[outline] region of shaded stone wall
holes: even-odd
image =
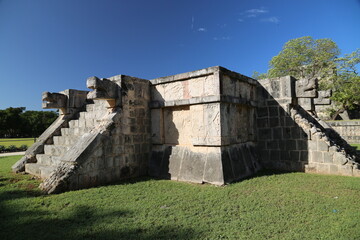
[[[351,121],[326,121],[338,134],[348,142],[351,143],[355,143],[360,144],[360,121],[358,120],[353,120]]]
[[[359,165],[356,161],[355,153],[351,151],[349,145],[338,136],[334,136],[327,128],[327,125],[310,112],[306,111],[314,109],[312,105],[313,99],[302,98],[301,102],[295,95],[301,95],[301,93],[294,94],[294,88],[296,85],[296,79],[289,77],[283,77],[281,78],[260,80],[259,97],[261,107],[257,107],[258,148],[261,154],[261,164],[264,168],[291,171],[300,171],[351,176],[360,176]]]
[[[261,157],[261,164],[264,168],[271,169],[275,169],[291,171],[304,171],[305,166],[308,162],[308,149],[307,144],[309,137],[309,133],[297,125],[291,115],[291,110],[296,103],[294,98],[295,90],[295,79],[291,77],[283,77],[281,78],[258,80],[262,87],[259,87],[259,93],[260,107],[257,108],[257,125],[258,147]]]

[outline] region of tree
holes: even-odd
[[[360,77],[357,70],[356,66],[360,63],[360,49],[358,49],[350,54],[346,54],[344,57],[336,59],[335,61],[337,65],[337,75],[328,82],[327,87],[333,89],[333,94],[331,98],[339,104],[339,108],[334,115],[333,118],[334,120],[341,111],[354,109],[358,105],[360,105]]]
[[[24,111],[26,107],[22,107],[14,108],[11,107],[4,110],[0,110],[0,137],[38,137],[42,132],[46,130],[57,117],[57,113],[53,112],[45,111]]]
[[[23,107],[13,108],[11,107],[4,110],[0,110],[0,134],[5,137],[16,137],[20,135],[21,121],[20,114],[26,109]]]
[[[251,77],[254,79],[258,80],[268,78],[268,74],[264,73],[260,73],[256,71],[254,71]]]
[[[325,85],[328,80],[334,75],[334,70],[336,67],[335,60],[340,53],[340,51],[336,43],[329,39],[317,39],[315,40],[311,37],[307,36],[290,40],[284,46],[282,50],[278,55],[273,57],[270,62],[270,68],[268,72],[269,77],[278,77],[290,75],[296,78],[318,78],[320,86]]]
[[[336,112],[338,113],[342,111],[351,109],[360,104],[360,92],[359,75],[356,67],[360,62],[360,49],[343,57],[339,57],[340,51],[336,43],[329,39],[315,39],[309,36],[289,40],[283,47],[279,54],[271,59],[269,63],[270,68],[266,74],[261,74],[255,71],[252,77],[259,79],[266,77],[272,78],[290,75],[296,78],[318,78],[320,89],[333,89],[333,94],[332,98],[339,106]]]
[[[37,137],[49,127],[53,121],[57,118],[57,114],[55,112],[49,111],[26,111],[21,115],[22,121],[22,134],[31,137]]]

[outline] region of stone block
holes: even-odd
[[[279,140],[283,138],[282,128],[272,128],[273,138],[275,140]]]
[[[334,175],[339,174],[339,166],[337,165],[331,164],[330,166],[329,164],[330,170],[331,171],[328,173],[332,174],[336,174]]]
[[[330,172],[330,165],[328,164],[318,164],[317,168],[317,172],[320,173],[325,174],[329,174]]]
[[[314,111],[315,109],[313,102],[313,99],[311,98],[298,98],[298,103],[304,110],[309,111]]]
[[[279,107],[270,107],[268,108],[269,112],[269,116],[272,117],[278,117],[279,115]]]
[[[272,140],[272,133],[271,129],[260,129],[258,130],[259,134],[259,138],[261,139]]]
[[[270,157],[270,152],[269,150],[261,149],[260,152],[260,159],[262,162],[266,162],[271,160]]]
[[[270,118],[269,121],[271,129],[273,127],[278,127],[279,125],[279,118]]]
[[[296,140],[297,146],[297,150],[308,150],[308,141],[306,140]]]
[[[184,94],[183,96],[184,91],[184,87],[181,81],[176,81],[178,82],[172,82],[164,84],[165,98],[164,96],[165,101],[167,101],[180,100],[184,98]]]
[[[230,183],[235,180],[235,178],[231,163],[230,152],[229,154],[228,149],[225,149],[221,151],[222,167],[223,171],[224,181],[226,183]]]
[[[202,183],[203,181],[204,172],[205,160],[206,155],[202,153],[194,152],[188,149],[185,149],[184,152],[179,176],[178,180],[184,181],[188,181],[198,183]]]
[[[309,162],[309,152],[307,151],[300,151],[300,161],[303,162]]]
[[[169,174],[170,179],[174,180],[178,180],[179,178],[180,172],[180,168],[184,154],[184,153],[186,150],[186,148],[185,147],[175,146],[177,147],[172,147],[171,154],[168,161],[164,160],[162,164],[164,165],[162,166],[163,172],[163,176],[165,176]],[[168,172],[165,171],[167,170]]]
[[[220,148],[210,148],[213,150],[209,150],[206,157],[206,160],[204,172],[204,176],[203,181],[209,183],[215,184],[217,185],[221,185],[225,184],[224,179],[222,163],[221,158]]]
[[[312,140],[307,142],[308,150],[311,151],[317,151],[317,145],[318,147],[317,141],[314,141]]]
[[[333,153],[329,152],[323,152],[324,163],[333,163]]]
[[[335,152],[333,155],[333,162],[336,164],[343,165],[347,163],[348,161],[346,157],[343,153],[339,152]]]
[[[226,147],[229,151],[231,161],[232,171],[233,169],[234,178],[237,179],[244,178],[246,175],[247,177],[247,167],[245,161],[244,157],[243,159],[242,148],[244,147],[240,147],[233,146],[229,147]]]
[[[274,150],[279,149],[279,141],[277,140],[273,140],[271,141],[267,141],[267,145],[266,143],[267,149],[271,149]]]
[[[260,128],[265,128],[269,127],[269,120],[268,118],[265,118],[261,119],[257,119],[257,127]]]
[[[293,161],[300,161],[300,151],[290,151],[290,160]]]
[[[300,78],[302,79],[298,79],[295,83],[295,87],[296,97],[301,98],[313,98],[317,97],[317,90],[316,92],[317,86],[317,79],[314,78],[310,79],[304,78]]]
[[[215,75],[208,75],[204,77],[203,76],[204,86],[204,96],[219,95],[220,95],[220,83],[218,79],[218,78],[215,77]]]
[[[280,153],[280,157],[281,161],[288,161],[292,160],[290,155],[290,151],[286,150],[281,150]]]
[[[324,161],[322,152],[316,151],[312,151],[310,152],[311,156],[311,162],[323,163]]]
[[[199,137],[201,137],[205,136],[204,119],[204,105],[191,105],[190,107],[191,121],[191,135],[192,140],[191,140],[193,145],[195,144],[202,145],[206,145],[206,140],[203,142],[198,142],[200,141],[194,142],[195,139],[203,139]]]
[[[164,108],[164,142],[167,144],[187,144],[191,143],[191,138],[190,140],[191,132],[191,117],[189,109],[189,106],[182,106],[180,107]]]
[[[283,98],[291,98],[295,97],[295,78],[294,78],[290,76],[284,76],[286,77],[282,77],[279,79],[280,87],[280,97]]]
[[[268,109],[267,107],[259,107],[256,109],[257,115],[258,118],[267,117],[269,116]]]
[[[291,139],[291,128],[287,127],[285,128],[283,128],[283,139]]]
[[[296,144],[296,140],[287,140],[286,143],[286,149],[289,150],[296,150],[297,148]]]
[[[317,147],[318,151],[328,151],[329,147],[328,144],[323,141],[317,141]]]
[[[278,150],[270,150],[270,160],[273,161],[280,161],[280,151]]]
[[[350,165],[340,165],[339,168],[339,173],[344,176],[353,176],[353,167]]]

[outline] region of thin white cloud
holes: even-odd
[[[241,15],[243,15],[248,18],[255,18],[262,14],[268,13],[269,11],[262,7],[263,8],[259,8],[249,9],[241,13]]]
[[[200,32],[206,32],[208,30],[205,28],[201,27],[200,29],[199,27],[197,31]]]
[[[254,18],[258,16],[255,14],[250,14],[246,16],[249,18]]]
[[[244,20],[240,18],[239,17],[238,22],[244,22]]]
[[[278,17],[269,17],[271,18],[267,18],[261,19],[262,22],[266,22],[275,23],[276,24],[280,22],[280,21]]]
[[[267,13],[268,11],[263,8],[259,9],[250,9],[246,11],[247,13],[258,14]]]

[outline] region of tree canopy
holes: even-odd
[[[4,110],[0,110],[0,137],[38,137],[42,132],[46,130],[57,117],[58,116],[56,112],[48,111],[25,111],[25,107],[21,107],[13,108],[11,107]]]
[[[267,73],[262,73],[254,72],[253,78],[257,79],[279,77],[290,75],[296,78],[318,78],[320,89],[333,89],[333,94],[332,99],[337,102],[339,106],[339,110],[344,110],[351,109],[360,104],[360,77],[357,70],[357,66],[360,62],[360,51],[359,49],[350,54],[346,54],[340,58],[340,51],[336,43],[330,39],[314,39],[309,36],[288,40],[290,41],[286,42],[279,54],[271,59],[269,63],[270,67]]]
[[[334,61],[340,53],[340,51],[336,43],[329,39],[314,39],[308,36],[290,40],[284,45],[282,50],[278,55],[273,57],[269,62],[270,68],[268,73],[269,77],[276,77],[290,75],[296,78],[304,78],[306,77],[311,78],[316,77],[322,80],[327,78],[333,74],[336,67]]]

